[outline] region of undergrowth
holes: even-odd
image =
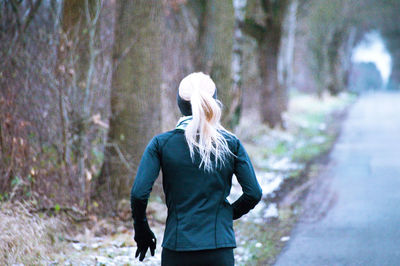
[[[0,265],[12,265],[16,264],[33,265],[41,265],[51,262],[51,255],[59,251],[62,247],[57,235],[62,229],[64,225],[60,220],[54,217],[40,217],[39,215],[30,212],[30,206],[25,203],[18,202],[16,203],[5,202],[0,204]]]

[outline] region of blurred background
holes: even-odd
[[[25,217],[27,225],[34,214],[44,233],[53,235],[54,240],[45,240],[44,246],[60,239],[56,233],[61,228],[71,236],[70,226],[47,224],[48,219],[64,215],[66,220],[75,224],[87,223],[83,226],[97,236],[116,231],[104,225],[99,227],[99,221],[119,219],[130,230],[129,192],[144,148],[154,135],[174,128],[180,114],[176,104],[177,87],[182,78],[195,70],[210,74],[218,89],[218,97],[223,103],[223,125],[244,140],[256,168],[265,193],[261,216],[247,218],[259,229],[249,232],[239,223],[235,224],[239,242],[249,244],[236,253],[238,262],[270,263],[283,245],[274,243],[289,231],[293,209],[281,213],[282,198],[305,181],[313,163],[329,151],[339,132],[339,126],[348,106],[365,93],[400,90],[400,0],[392,0],[160,0],[0,0],[0,192],[2,232]],[[62,261],[51,257],[68,248],[62,246],[49,255],[49,249],[35,252],[35,244],[24,246],[29,231],[17,237],[20,227],[1,240],[0,262],[19,263],[18,252],[25,252],[26,264],[44,259]],[[152,194],[153,213],[165,212],[162,206],[163,196],[159,178]],[[79,238],[63,237],[61,242],[76,244],[71,249],[78,252],[83,249]],[[250,236],[259,234],[264,231],[263,240],[250,241]],[[154,226],[162,226],[164,218],[154,217]],[[265,230],[266,223],[277,229]],[[119,233],[131,234],[122,228]],[[77,228],[82,235],[86,230]],[[32,241],[41,237],[35,234]]]

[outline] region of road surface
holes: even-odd
[[[388,265],[393,266],[400,265],[400,93],[371,93],[363,96],[352,106],[346,119],[343,123],[342,132],[331,154],[330,162],[326,170],[318,179],[320,184],[312,188],[305,202],[305,212],[293,230],[290,239],[284,248],[275,265],[279,266],[306,265]]]

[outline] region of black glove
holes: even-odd
[[[232,203],[233,213],[233,220],[239,219],[239,218],[245,214],[247,214],[250,210],[254,208],[260,200],[258,199],[254,199],[250,197],[245,194],[242,194],[242,196],[234,202]]]
[[[150,248],[151,255],[154,256],[155,251],[156,247],[156,238],[154,234],[151,230],[147,222],[148,221],[143,221],[137,222],[135,221],[134,225],[135,235],[134,240],[136,241],[137,245],[137,250],[135,256],[136,259],[139,255],[139,261],[143,261],[148,249]]]

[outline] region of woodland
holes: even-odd
[[[366,90],[400,90],[400,0],[394,0],[117,0],[0,0],[0,204],[28,201],[35,213],[44,212],[51,215],[62,212],[70,214],[75,222],[89,220],[92,215],[103,217],[116,217],[128,198],[140,159],[147,144],[154,135],[173,129],[180,115],[176,102],[177,88],[181,79],[191,72],[200,71],[209,74],[216,83],[219,98],[223,104],[222,124],[231,131],[244,136],[255,130],[254,125],[264,126],[266,132],[290,132],[290,122],[287,118],[290,102],[297,95],[307,95],[323,105],[325,99],[341,97],[344,93],[359,94]],[[354,49],[370,31],[379,33],[392,59],[391,72],[387,84],[383,84],[374,64],[355,65],[351,60]],[[160,177],[152,191],[152,198],[163,198]],[[362,82],[354,84],[355,75],[362,75]]]

